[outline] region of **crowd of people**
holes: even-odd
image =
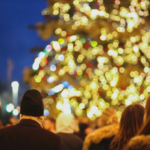
[[[140,104],[133,104],[126,107],[122,113],[120,121],[119,122],[115,108],[108,108],[103,111],[101,116],[95,121],[97,123],[90,125],[87,118],[83,118],[81,119],[75,118],[73,114],[60,113],[57,118],[43,118],[43,106],[42,97],[40,93],[36,90],[31,89],[27,91],[23,96],[20,107],[20,118],[18,122],[11,119],[12,123],[8,124],[4,127],[0,121],[0,150],[39,150],[150,150],[150,95],[147,99],[145,108]]]

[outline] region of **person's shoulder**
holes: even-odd
[[[114,136],[118,133],[119,128],[119,124],[114,124],[110,125],[103,127],[99,129],[97,129],[93,132],[88,135],[85,139],[83,149],[89,149],[89,148],[92,143],[95,144],[99,144],[97,143],[102,144],[109,143],[113,137]]]
[[[15,127],[15,125],[13,126],[5,127],[1,129],[0,130],[0,135],[8,133],[12,133],[10,132],[13,131]]]
[[[75,141],[77,141],[81,143],[83,143],[82,139],[78,136],[72,133],[67,134],[69,133],[57,133],[57,135],[61,136],[59,137],[69,138]]]
[[[1,129],[0,128],[0,132],[8,131],[9,130],[13,130],[16,126],[17,125],[12,125],[14,126],[5,127]]]
[[[74,139],[75,137],[78,141],[83,142],[82,140],[78,135],[74,134],[73,133]]]
[[[128,145],[128,149],[130,150],[131,149],[140,150],[138,149],[143,150],[149,150],[150,148],[150,135],[139,135],[134,137],[129,141]]]
[[[60,136],[54,133],[43,128],[41,128],[41,130],[44,134],[45,135],[48,137],[52,137],[59,140],[61,139]]]

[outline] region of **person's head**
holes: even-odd
[[[39,118],[42,116],[43,116],[43,112],[44,108],[43,105],[42,96],[38,90],[33,89],[26,91],[23,96],[21,101],[20,108],[21,119],[24,116],[32,117],[36,118],[40,120]]]
[[[51,131],[55,130],[55,119],[53,118],[47,118],[44,120],[44,124],[43,125],[45,129]]]
[[[144,107],[142,105],[138,104],[134,104],[127,106],[122,113],[121,119],[120,122],[120,126],[119,131],[115,138],[113,140],[111,144],[111,145],[113,148],[118,147],[118,149],[122,148],[122,146],[124,146],[132,137],[136,135],[138,131],[141,127],[143,123],[144,111]]]
[[[73,115],[71,114],[60,113],[57,118],[56,121],[56,132],[59,133],[59,132],[64,133],[74,133],[75,129],[75,119]]]
[[[101,125],[104,126],[109,125],[114,123],[118,123],[118,118],[116,114],[116,110],[113,108],[108,108],[104,110],[101,116]]]
[[[87,123],[79,123],[79,127],[80,133],[82,133],[86,135],[88,135],[91,131],[91,129]]]
[[[150,95],[147,99],[145,109],[144,122],[143,126],[142,127],[138,133],[138,135],[143,135],[141,134],[148,135],[150,134]]]
[[[9,120],[12,125],[16,125],[18,122],[19,121],[18,118],[11,117]]]

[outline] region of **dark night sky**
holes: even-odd
[[[11,58],[14,64],[14,67],[12,75],[12,80],[14,80],[21,81],[24,67],[27,66],[31,67],[33,63],[34,57],[37,54],[33,54],[29,52],[30,49],[35,46],[41,46],[45,47],[48,42],[49,41],[45,42],[39,37],[38,37],[36,32],[37,31],[28,29],[28,25],[35,24],[40,21],[44,21],[44,19],[41,14],[41,10],[42,10],[47,7],[46,0],[0,0],[0,79],[4,82],[6,81],[7,63],[7,58]]]

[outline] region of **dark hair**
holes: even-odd
[[[120,126],[118,134],[116,135],[111,143],[110,147],[112,148],[110,149],[120,150],[124,147],[131,138],[136,135],[138,131],[141,127],[143,122],[144,112],[144,107],[142,105],[138,104],[133,104],[131,105],[126,107],[123,112],[121,118],[120,122]]]
[[[147,99],[145,108],[145,112],[144,123],[141,129],[138,133],[137,135],[142,135],[142,134],[146,135],[150,135],[150,95]]]

